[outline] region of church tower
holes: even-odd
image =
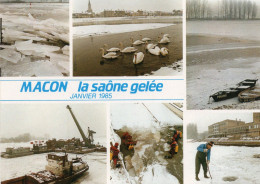
[[[91,4],[90,0],[89,0],[87,13],[93,13],[91,6]]]

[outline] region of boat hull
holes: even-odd
[[[87,171],[89,170],[89,166],[87,166],[87,167],[77,172],[72,175],[58,178],[50,180],[50,181],[41,182],[33,177],[29,175],[27,175],[20,177],[4,181],[1,182],[1,184],[71,184],[72,181],[74,181],[81,176]]]

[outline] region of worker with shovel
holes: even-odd
[[[200,181],[199,177],[198,177],[200,170],[200,166],[202,165],[204,172],[204,178],[210,178],[207,176],[208,166],[210,162],[211,148],[213,146],[214,142],[212,141],[209,142],[205,144],[202,144],[197,147],[197,152],[195,161],[196,171],[196,180],[199,181]]]

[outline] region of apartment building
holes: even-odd
[[[235,139],[239,139],[245,137],[249,137],[253,138],[260,137],[260,113],[253,113],[253,122],[247,123],[243,122],[245,121],[237,120],[229,120],[229,119],[219,122],[213,124],[209,126],[208,127],[209,137],[226,137],[228,136]]]

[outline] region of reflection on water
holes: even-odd
[[[177,61],[182,59],[182,24],[178,24],[174,25],[157,29],[152,29],[148,30],[106,35],[86,37],[87,38],[74,39],[73,47],[74,67],[74,76],[135,76],[148,74],[159,69],[163,66],[167,66]],[[169,55],[166,57],[161,57],[152,55],[146,52],[145,48],[145,44],[138,46],[134,46],[139,50],[136,52],[142,52],[145,54],[144,61],[140,64],[134,66],[133,61],[134,54],[124,54],[120,55],[117,59],[113,60],[103,60],[101,54],[98,50],[103,47],[107,43],[109,48],[114,47],[118,47],[119,42],[122,42],[125,47],[131,46],[130,38],[132,37],[136,40],[140,39],[140,33],[144,37],[148,37],[152,39],[152,43],[158,43],[158,36],[162,36],[162,33],[166,33],[170,34],[171,38],[170,37],[171,42],[167,45],[157,45],[160,47],[165,47],[169,49]],[[172,23],[172,19],[170,22],[168,19],[168,23]]]

